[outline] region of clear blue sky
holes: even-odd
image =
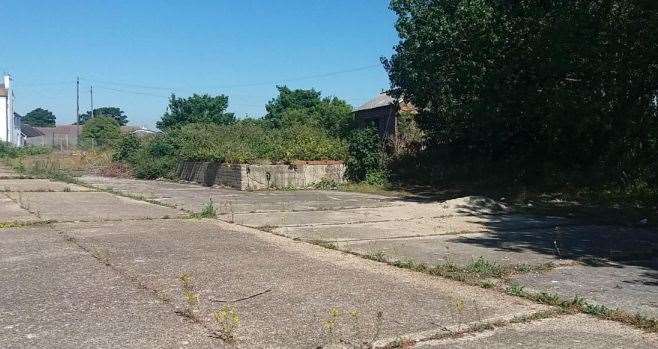
[[[143,0],[57,0],[1,0],[0,7],[3,21],[7,21],[0,39],[0,70],[14,75],[17,112],[22,114],[37,107],[47,108],[56,114],[58,123],[72,123],[75,117],[75,76],[81,76],[81,113],[89,109],[89,85],[94,84],[94,106],[118,106],[124,110],[132,123],[152,127],[166,109],[167,97],[172,91],[182,97],[194,93],[225,94],[230,97],[230,110],[239,115],[262,116],[266,102],[276,95],[275,84],[285,84],[293,88],[316,88],[326,95],[335,95],[357,106],[389,86],[387,76],[379,61],[380,56],[389,56],[398,38],[393,27],[395,18],[386,0],[191,0],[187,1]]]

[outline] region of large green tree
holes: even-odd
[[[268,122],[274,127],[280,127],[297,123],[308,124],[322,128],[331,134],[337,136],[343,136],[348,129],[352,118],[352,107],[346,102],[336,97],[322,97],[320,92],[313,89],[308,90],[300,89],[293,90],[285,86],[277,86],[279,93],[277,97],[268,102],[266,109],[267,113],[263,119]]]
[[[450,0],[392,0],[391,9],[398,14],[396,26],[400,39],[391,58],[383,60],[396,94],[412,102],[420,111],[419,120],[437,157],[444,164],[475,168],[506,169],[506,173],[516,178],[544,178],[550,174],[558,178],[560,173],[589,173],[582,180],[591,182],[597,179],[626,182],[638,178],[656,180],[656,163],[658,123],[654,98],[658,84],[658,19],[658,2],[641,0],[550,0],[546,1]],[[492,173],[485,171],[470,171],[470,173]]]
[[[191,123],[211,123],[223,125],[230,124],[235,121],[235,114],[226,112],[229,102],[228,96],[222,95],[215,96],[194,94],[190,97],[186,98],[179,98],[172,94],[169,100],[168,110],[156,124],[159,129],[164,130],[169,128],[176,127]]]
[[[100,117],[98,116],[110,117],[116,120],[119,125],[122,126],[127,125],[128,119],[124,112],[120,108],[116,107],[101,107],[94,109],[93,117]],[[92,114],[89,110],[85,113],[80,115],[80,124],[85,124],[88,120],[92,118]]]
[[[48,127],[55,126],[55,122],[56,118],[53,113],[45,109],[37,108],[27,113],[23,118],[22,116],[22,122],[29,125],[37,127]]]

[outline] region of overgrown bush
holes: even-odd
[[[145,140],[134,154],[128,158],[128,162],[131,166],[133,172],[136,177],[150,179],[170,177],[175,168],[178,158],[178,149],[172,138],[166,134],[161,134],[149,139]]]
[[[122,135],[114,148],[113,159],[115,161],[119,161],[124,162],[129,160],[133,156],[134,156],[139,149],[141,145],[139,138],[133,134]]]
[[[371,127],[354,129],[348,139],[348,147],[349,157],[347,161],[347,175],[349,179],[356,181],[362,181],[367,179],[370,173],[370,181],[375,182],[383,182],[386,177],[386,154],[381,140],[376,129]],[[379,177],[378,181],[374,177]]]
[[[80,136],[80,144],[86,148],[100,148],[112,146],[120,139],[121,135],[119,123],[114,118],[105,116],[96,116],[87,121],[82,128]]]
[[[50,148],[40,146],[28,145],[21,147],[17,147],[9,143],[4,142],[0,142],[0,158],[17,158],[25,156],[36,155],[41,155],[50,153],[53,150]]]

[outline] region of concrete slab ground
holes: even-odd
[[[91,176],[84,176],[79,178],[82,182],[104,189],[111,189],[126,194],[139,194],[149,199],[183,208],[195,212],[200,211],[205,204],[212,201],[221,213],[277,212],[284,211],[332,210],[363,207],[376,207],[392,205],[391,198],[381,196],[329,191],[274,191],[248,192],[225,188],[205,187],[197,184],[179,183],[163,181],[151,181]]]
[[[534,273],[515,276],[511,281],[524,286],[529,290],[550,292],[559,294],[569,298],[577,296],[588,299],[611,308],[620,308],[632,313],[637,313],[649,317],[658,318],[658,267],[617,264],[610,263],[599,266],[588,266],[578,265],[561,267],[544,273]]]
[[[464,238],[487,235],[486,234],[465,234],[447,235],[417,238],[405,238],[338,242],[336,246],[342,250],[354,252],[363,255],[383,254],[388,261],[403,260],[411,260],[417,263],[423,263],[429,266],[440,264],[451,263],[462,266],[468,264],[481,257],[499,264],[512,266],[521,264],[536,265],[558,261],[559,259],[550,255],[541,254],[519,248],[513,252],[490,248],[481,247],[458,242]]]
[[[170,307],[154,299],[149,292],[139,288],[111,269],[100,264],[91,256],[67,241],[48,227],[7,229],[0,230],[0,348],[74,348],[109,347],[124,348],[187,347],[210,347],[216,344],[202,327],[191,323],[173,313]]]
[[[658,339],[655,334],[645,333],[639,330],[633,329],[614,322],[600,320],[584,315],[567,316],[505,326],[492,331],[487,331],[464,335],[462,338],[431,341],[418,344],[416,348],[526,348],[654,348],[658,347]]]
[[[241,299],[260,294],[252,298],[233,302],[241,321],[236,334],[240,343],[249,346],[272,345],[316,346],[341,338],[352,343],[372,337],[377,332],[383,338],[459,324],[535,312],[547,308],[527,301],[450,281],[404,270],[330,250],[247,228],[237,229],[235,225],[206,220],[153,220],[86,223],[64,223],[55,225],[55,229],[75,238],[79,244],[91,251],[101,251],[111,265],[170,298],[176,307],[184,308],[179,276],[189,274],[200,297],[200,316],[211,326],[210,312],[227,304],[221,301]],[[334,338],[326,332],[327,321],[334,322]],[[379,326],[376,313],[383,312]],[[336,316],[329,315],[333,308]]]
[[[185,214],[183,211],[144,202],[103,192],[22,192],[15,193],[11,192],[5,194],[34,214],[44,220],[68,221],[77,220],[137,219],[150,218],[177,217]]]
[[[73,184],[53,181],[46,179],[0,179],[0,191],[11,192],[48,192],[71,191],[90,191],[90,189],[85,187]]]
[[[19,222],[25,222],[36,221],[41,220],[37,216],[22,208],[15,202],[3,194],[0,194],[0,223]]]
[[[556,217],[534,217],[497,212],[494,216],[486,210],[477,209],[488,205],[478,205],[478,197],[434,203],[407,201],[361,195],[374,202],[381,200],[383,206],[359,207],[363,202],[354,204],[355,208],[332,208],[331,204],[318,204],[317,202],[331,202],[339,193],[330,192],[324,196],[312,197],[312,192],[277,192],[252,193],[210,188],[187,184],[91,178],[97,182],[118,183],[124,190],[145,191],[161,195],[162,200],[188,207],[206,196],[218,195],[213,200],[216,204],[229,197],[234,204],[232,213],[221,215],[221,219],[249,226],[263,228],[292,238],[310,241],[319,240],[333,242],[340,248],[365,255],[383,250],[389,259],[400,259],[432,264],[448,261],[459,264],[465,264],[481,256],[500,264],[534,264],[554,261],[563,264],[585,263],[581,273],[564,275],[565,282],[559,282],[559,269],[544,276],[540,274],[523,275],[523,283],[539,290],[554,291],[566,297],[587,295],[611,307],[621,306],[630,312],[639,311],[643,314],[655,314],[657,308],[653,300],[658,291],[658,285],[655,281],[655,256],[658,249],[658,235],[651,231],[627,227],[590,225]],[[593,261],[610,261],[629,267],[645,268],[636,273],[627,268],[631,275],[644,275],[633,288],[604,292],[595,286],[601,282],[596,275],[605,269],[595,268]],[[611,284],[625,285],[625,274],[614,267],[603,273],[608,276]],[[306,206],[304,212],[294,210]],[[571,278],[577,286],[569,286]],[[352,193],[343,193],[353,199]]]

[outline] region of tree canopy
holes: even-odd
[[[93,115],[95,117],[103,116],[108,117],[114,118],[121,127],[127,124],[128,120],[127,116],[125,114],[120,108],[116,107],[101,107],[99,108],[95,108]],[[92,116],[90,110],[85,113],[80,115],[80,124],[85,124]]]
[[[310,90],[298,89],[292,90],[286,86],[277,86],[279,93],[277,97],[269,101],[266,106],[267,113],[263,119],[274,127],[279,127],[299,123],[320,127],[335,136],[344,135],[348,128],[352,119],[352,107],[346,102],[336,97],[329,97],[321,98],[321,92],[311,89]]]
[[[396,94],[412,102],[419,110],[419,122],[427,138],[428,146],[442,163],[471,168],[507,169],[506,173],[518,180],[551,175],[556,178],[565,173],[588,173],[580,179],[592,182],[598,179],[626,182],[637,179],[656,181],[656,168],[658,149],[658,121],[655,98],[658,85],[658,51],[655,40],[658,36],[658,14],[655,2],[636,0],[549,1],[443,0],[392,0],[390,7],[398,16],[396,26],[400,39],[391,58],[383,60]],[[485,171],[468,171],[472,173],[492,173]]]
[[[83,145],[88,146],[102,147],[112,145],[119,140],[121,135],[120,130],[120,126],[116,119],[108,116],[95,116],[87,121],[82,128],[80,136]]]
[[[22,122],[29,125],[37,127],[48,127],[55,126],[56,117],[53,113],[45,109],[37,108],[27,113],[23,118],[22,116]]]
[[[222,125],[226,125],[235,122],[235,114],[226,112],[229,102],[228,96],[222,95],[215,96],[194,94],[190,97],[186,98],[177,98],[173,93],[169,100],[168,110],[156,124],[159,129],[164,130],[169,128],[182,126],[191,123],[210,123]]]

